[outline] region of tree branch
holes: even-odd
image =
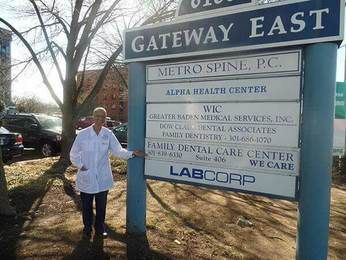
[[[76,0],[76,4],[74,9],[73,11],[71,24],[70,28],[71,28],[70,32],[70,36],[68,39],[67,49],[66,53],[68,57],[72,60],[74,55],[74,51],[75,45],[79,32],[78,22],[81,10],[84,0]]]
[[[44,23],[40,12],[37,5],[36,6],[35,0],[30,0],[30,1],[33,6],[37,16],[42,29],[45,40],[53,61],[58,73],[58,75],[62,85],[64,84],[64,80],[61,69],[55,54],[52,48],[52,45],[50,40]]]
[[[67,59],[66,54],[63,49],[63,48],[54,41],[52,41],[51,44],[55,46],[63,56],[66,62],[66,57]]]
[[[35,26],[25,31],[19,32],[23,35],[26,34],[36,29],[41,28],[41,25],[36,25],[38,26]],[[48,27],[60,24],[57,22],[53,22],[55,23],[47,24],[46,23],[46,27]]]
[[[84,101],[84,102],[77,107],[76,111],[79,117],[82,113],[84,112],[89,105],[95,98],[99,92],[103,85],[107,75],[112,65],[116,59],[122,51],[123,47],[122,48],[122,44],[112,55],[107,62],[104,68],[98,77],[97,81],[94,87],[91,92],[88,96]]]
[[[67,26],[68,23],[62,19],[62,17],[58,16],[60,15],[54,12],[55,1],[53,2],[53,6],[51,10],[42,0],[40,0],[41,4],[45,6],[46,7],[48,12],[54,16],[56,20],[60,23],[63,28],[64,32],[65,33],[67,38],[68,38],[70,33]]]
[[[99,76],[96,82],[94,87],[91,92],[81,105],[78,106],[76,110],[77,114],[80,116],[93,101],[99,92],[103,85],[107,75],[111,67],[114,63],[117,58],[121,53],[123,49],[123,45],[120,45],[118,48],[112,55],[107,62]],[[173,1],[168,1],[170,2],[163,7],[162,7],[160,11],[147,19],[142,25],[144,25],[152,22],[153,21],[159,21],[163,17],[160,15],[164,14],[168,7],[172,2]],[[172,11],[171,16],[173,13]],[[165,17],[167,16],[162,16]]]
[[[94,37],[99,30],[104,24],[106,20],[111,14],[116,6],[117,5],[119,4],[120,0],[115,0],[109,8],[106,11],[100,12],[105,14],[102,17],[97,23],[93,29],[92,28],[92,23],[88,22],[84,29],[83,34],[79,43],[77,47],[76,59],[77,63],[82,57],[85,51],[86,47],[86,46],[90,45],[91,42]],[[93,18],[92,20],[95,21],[95,17],[97,16],[97,12],[100,6],[99,5],[95,14],[93,14],[93,10],[91,10],[90,14],[88,18],[88,19]]]
[[[120,77],[120,79],[122,83],[125,87],[127,90],[128,88],[128,84],[124,77],[117,66],[113,66],[113,67],[116,71]]]
[[[0,22],[6,25],[22,42],[28,50],[33,58],[33,60],[37,67],[40,73],[43,80],[43,82],[47,87],[52,97],[61,109],[63,108],[63,104],[55,93],[40,62],[37,57],[36,54],[29,43],[26,40],[12,25],[2,18],[0,18]]]
[[[79,65],[88,45],[89,45],[88,38],[90,32],[96,16],[99,9],[101,5],[102,1],[98,0],[95,0],[94,4],[93,4],[91,9],[90,14],[86,20],[86,21],[87,22],[83,21],[81,23],[85,22],[85,25],[81,36],[79,42],[76,47],[76,53],[74,57],[75,69],[78,70]]]
[[[81,78],[80,83],[74,96],[73,102],[75,106],[76,105],[78,100],[78,97],[83,87],[85,78],[85,73],[86,69],[87,61],[90,51],[90,46],[89,44],[87,51],[84,61],[83,69],[82,73],[82,77]]]

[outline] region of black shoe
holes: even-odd
[[[108,233],[105,231],[103,232],[95,232],[95,237],[98,238],[106,239],[108,237]]]

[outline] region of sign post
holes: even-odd
[[[299,198],[297,249],[297,259],[327,259],[328,253],[329,221],[332,157],[333,139],[334,102],[335,98],[337,45],[332,43],[324,43],[308,46],[305,50],[305,71],[304,94],[303,119],[302,132],[302,159]]]
[[[129,140],[128,145],[129,150],[139,149],[144,150],[145,128],[145,112],[146,108],[145,97],[145,65],[142,63],[131,63],[129,66],[129,109],[128,136]],[[144,160],[140,158],[137,158],[129,160],[128,165],[127,188],[127,205],[126,209],[127,217],[126,222],[128,234],[142,235],[146,233],[146,184],[143,173],[144,171]]]
[[[145,178],[228,190],[298,201],[299,217],[297,244],[297,259],[326,259],[328,252],[328,231],[330,198],[337,41],[343,40],[344,1],[330,1],[290,0],[261,5],[257,5],[251,0],[223,1],[197,0],[181,0],[175,21],[126,30],[125,36],[124,57],[129,64],[129,149],[144,149],[148,155],[145,161],[136,158],[128,164],[127,232],[131,234],[145,234],[146,187]]]

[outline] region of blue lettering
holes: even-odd
[[[179,176],[179,174],[174,172],[173,171],[173,166],[170,166],[170,175]]]
[[[256,180],[255,176],[249,175],[245,175],[228,172],[216,172],[212,170],[206,170],[195,168],[190,169],[186,167],[182,168],[179,173],[174,170],[173,166],[170,166],[170,175],[185,177],[196,179],[203,180],[211,182],[226,183],[234,184],[235,183],[239,185],[240,186],[245,186],[248,184],[252,184],[256,182]]]
[[[252,167],[264,167],[265,165],[264,166],[264,161],[256,160],[250,160],[250,163]]]
[[[229,175],[227,173],[221,172],[217,172],[216,176],[216,180],[219,182],[224,183],[228,183],[228,181]],[[222,174],[225,178],[226,179],[222,179]]]
[[[180,173],[180,176],[186,176],[190,178],[191,178],[191,175],[188,168],[183,168]]]
[[[222,106],[220,105],[214,105],[208,106],[210,105],[205,105],[203,106],[205,113],[221,113],[221,110]]]
[[[214,171],[206,170],[205,173],[205,180],[211,181],[215,181],[215,172]],[[211,179],[207,178],[208,173],[209,174],[212,174],[213,177]]]
[[[235,174],[233,172],[230,178],[230,183],[232,183],[232,181],[239,182],[239,185],[242,185],[242,176],[239,174]]]
[[[243,186],[247,185],[245,184],[248,183],[255,183],[256,179],[254,176],[246,175],[244,175],[243,178]]]
[[[199,179],[203,179],[203,175],[204,171],[200,169],[192,169],[192,178]]]

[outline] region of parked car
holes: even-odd
[[[112,129],[112,130],[114,134],[117,138],[118,140],[122,145],[122,146],[127,147],[127,123],[123,123],[125,124],[122,124],[113,128]]]
[[[89,116],[90,117],[84,117],[79,119],[76,125],[76,129],[83,129],[90,126],[94,123],[93,117]]]
[[[7,162],[10,161],[15,157],[19,157],[23,155],[24,148],[22,135],[17,133],[13,133],[9,131],[5,128],[4,127],[0,127],[0,145],[2,153],[3,162]]]
[[[17,132],[22,134],[23,138],[23,144],[25,148],[33,148],[38,149],[43,156],[47,157],[60,152],[61,148],[61,144],[62,122],[61,118],[57,117],[50,116],[43,114],[16,114],[12,115],[5,115],[2,120],[4,127],[13,132]]]
[[[116,121],[111,119],[112,118],[107,117],[106,119],[105,126],[108,128],[112,128],[118,125],[119,125]]]

